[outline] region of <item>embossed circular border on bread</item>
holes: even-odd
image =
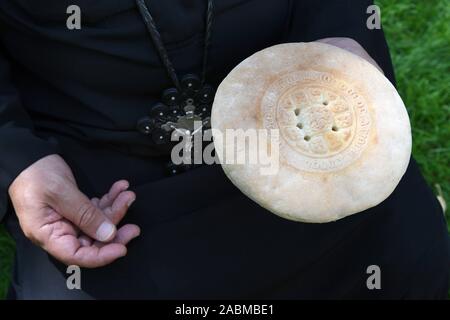
[[[311,171],[333,171],[344,167],[350,164],[357,159],[366,147],[371,128],[371,123],[370,114],[367,108],[367,103],[362,95],[358,94],[357,90],[353,88],[343,80],[333,78],[333,76],[324,72],[309,70],[304,71],[294,71],[283,76],[272,83],[266,91],[261,103],[261,111],[263,115],[263,127],[267,129],[279,129],[282,137],[281,142],[281,153],[289,164],[300,170]],[[352,113],[355,132],[352,132],[352,139],[347,148],[341,149],[332,155],[315,157],[311,156],[303,156],[298,149],[292,146],[292,142],[286,137],[285,128],[278,122],[280,109],[279,101],[286,92],[293,90],[300,86],[303,88],[318,88],[325,83],[334,83],[342,92],[334,92],[347,102]],[[326,90],[333,91],[333,89],[326,88]]]

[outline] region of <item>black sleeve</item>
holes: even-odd
[[[352,38],[362,45],[365,49],[374,59],[378,63],[385,73],[386,77],[395,85],[395,80],[391,61],[387,44],[382,29],[376,29],[370,30],[367,26],[367,20],[371,14],[367,13],[367,8],[374,3],[372,0],[293,0],[292,13],[290,24],[287,36],[287,41],[292,42],[303,41],[307,42],[329,37],[347,37]]]
[[[30,165],[41,158],[51,154],[59,153],[56,143],[44,140],[35,135],[32,121],[24,108],[21,104],[18,92],[11,82],[10,74],[11,70],[4,48],[0,43],[0,221],[6,213],[8,201],[8,190],[9,186],[18,174]]]

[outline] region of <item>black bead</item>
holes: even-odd
[[[187,91],[191,90],[194,91],[199,89],[200,83],[200,78],[197,76],[193,74],[188,74],[184,76],[183,76],[181,80],[181,85],[184,91],[188,90]]]
[[[174,164],[173,162],[169,162],[166,166],[166,171],[169,176],[173,176],[177,174],[181,173],[182,169],[183,168],[179,165]]]
[[[203,104],[199,106],[196,110],[198,113],[205,116],[205,115],[209,115],[210,113],[210,106],[206,104]]]
[[[170,88],[163,91],[162,98],[163,103],[169,106],[174,106],[178,104],[179,104],[180,96],[180,94],[176,88]]]
[[[139,132],[146,135],[149,135],[155,127],[155,123],[154,120],[148,117],[143,117],[137,121],[136,127]]]
[[[173,107],[169,109],[169,114],[174,117],[177,117],[182,115],[182,109],[181,109],[177,106]]]
[[[213,87],[209,85],[205,85],[199,90],[198,95],[199,100],[203,103],[209,103],[213,101],[214,97],[214,92],[215,94]]]
[[[153,142],[158,145],[165,144],[169,142],[170,142],[170,133],[160,128],[154,128],[156,129],[152,130],[151,135]]]
[[[157,103],[152,107],[150,111],[150,115],[155,118],[162,119],[166,117],[170,114],[169,108],[165,105],[161,103]]]

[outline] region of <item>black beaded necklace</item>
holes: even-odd
[[[214,9],[213,4],[213,0],[208,0],[205,25],[206,29],[204,43],[202,72],[200,77],[194,74],[186,74],[179,80],[172,63],[168,56],[167,52],[153,18],[144,0],[136,0],[137,6],[169,77],[175,86],[164,90],[161,96],[161,101],[156,103],[150,110],[150,115],[137,121],[137,127],[138,131],[150,137],[155,144],[162,145],[170,143],[171,135],[174,130],[180,131],[184,134],[188,134],[194,131],[194,121],[201,121],[203,128],[210,128],[210,120],[211,106],[215,92],[213,86],[205,83],[208,52],[210,44]],[[175,173],[180,170],[170,169]]]

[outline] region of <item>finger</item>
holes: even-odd
[[[115,243],[119,243],[125,245],[126,245],[133,239],[139,236],[141,231],[140,232],[140,228],[136,225],[132,224],[128,224],[123,226],[119,229],[115,238],[113,241]]]
[[[134,192],[130,191],[126,191],[120,193],[114,201],[111,206],[107,207],[103,210],[106,216],[116,225],[122,220],[126,213],[129,208],[135,200],[136,196]]]
[[[99,207],[99,202],[101,200],[95,197],[91,199],[91,201],[94,206]]]
[[[118,230],[116,237],[112,240],[111,244],[112,243],[116,243],[121,244],[126,246],[130,241],[139,236],[140,236],[140,228],[136,225],[132,224],[128,224],[123,226]],[[106,244],[101,242],[95,241],[92,245],[96,246],[100,248]]]
[[[81,246],[91,246],[92,244],[92,239],[89,237],[85,235],[82,235],[78,237],[78,239],[80,243]]]
[[[111,206],[116,197],[123,191],[127,190],[129,188],[129,184],[128,181],[124,180],[119,180],[112,185],[108,193],[103,196],[100,200],[99,205],[100,208],[103,209],[106,207]]]
[[[63,250],[59,247],[47,251],[57,259],[67,265],[75,265],[87,268],[95,268],[107,265],[127,254],[127,250],[124,245],[117,243],[109,243],[102,246],[83,246],[79,245],[74,251],[70,252]]]
[[[42,246],[46,251],[54,257],[67,265],[77,265],[81,267],[92,268],[104,266],[112,262],[117,259],[126,255],[127,251],[126,247],[122,244],[118,243],[112,243],[104,244],[101,246],[82,246],[78,238],[74,235],[73,231],[68,233],[52,237]]]
[[[127,249],[124,245],[117,243],[109,243],[99,247],[93,245],[86,247],[79,247],[71,259],[72,263],[78,265],[82,267],[91,268],[101,267],[107,265],[111,263],[117,259],[122,257],[127,254]]]
[[[66,185],[62,191],[56,196],[50,199],[50,204],[57,212],[77,226],[87,235],[99,241],[106,242],[114,238],[116,234],[116,227],[106,216],[102,211],[93,204],[75,185]]]
[[[346,46],[342,47],[344,49],[362,58],[367,61],[373,65],[380,71],[383,73],[383,71],[377,63],[369,54],[363,47],[356,42],[352,42]]]

